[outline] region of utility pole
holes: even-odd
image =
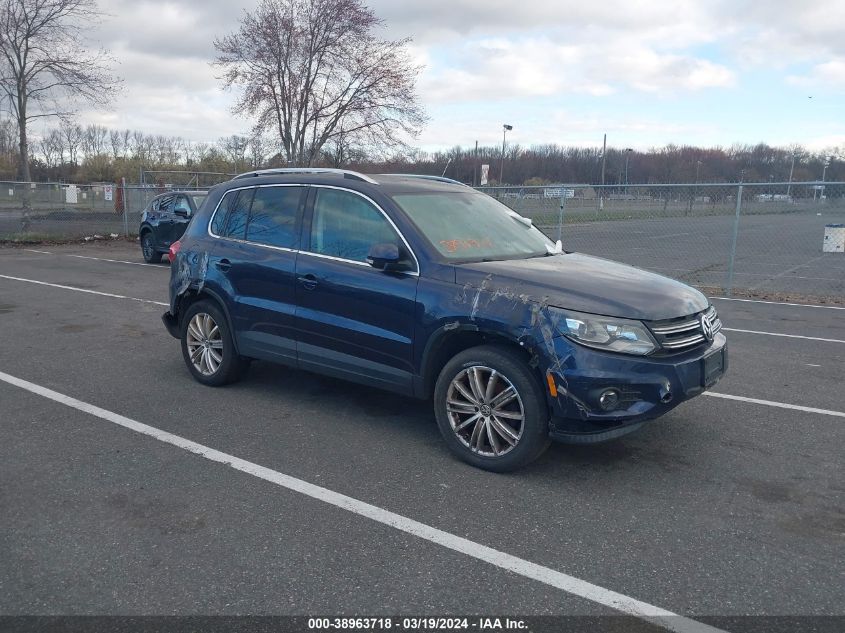
[[[602,154],[601,179],[601,185],[604,186],[605,184],[605,179],[606,157],[606,144],[607,136],[605,132],[604,136]]]

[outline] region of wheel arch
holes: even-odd
[[[496,345],[515,351],[524,358],[526,363],[540,380],[541,376],[532,360],[532,353],[514,337],[502,332],[482,328],[470,323],[455,324],[447,324],[437,329],[429,338],[422,356],[421,365],[421,382],[419,395],[426,398],[431,397],[438,376],[450,359],[464,350],[483,345]]]
[[[236,353],[239,353],[237,340],[230,312],[225,302],[220,295],[213,290],[206,287],[199,288],[201,289],[190,288],[180,295],[177,299],[175,309],[178,316],[179,329],[181,333],[183,323],[182,322],[184,315],[191,306],[196,303],[203,300],[209,300],[215,303],[223,314],[226,320],[226,324],[229,330]]]

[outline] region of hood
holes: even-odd
[[[525,295],[533,301],[568,309],[601,315],[644,320],[661,320],[685,316],[707,309],[708,301],[702,293],[687,285],[666,277],[612,261],[581,254],[567,254],[527,259],[463,264],[455,265],[457,283],[495,293]]]

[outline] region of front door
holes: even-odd
[[[418,277],[415,263],[398,233],[381,210],[368,199],[352,191],[327,187],[313,186],[309,227],[303,237],[296,268],[296,319],[299,365],[303,368],[404,393],[412,393],[413,361],[413,328]],[[378,243],[395,243],[408,255],[411,270],[403,272],[386,272],[372,267],[365,262],[371,246]]]
[[[181,238],[185,231],[191,218],[192,212],[191,204],[186,195],[179,194],[175,196],[170,213],[172,221],[166,238],[168,246]]]

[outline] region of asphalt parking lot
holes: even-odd
[[[734,223],[733,216],[702,216],[698,217],[647,218],[565,224],[563,235],[564,248],[617,260],[673,277],[694,285],[723,288],[728,286]],[[734,267],[733,288],[759,293],[768,292],[830,298],[845,297],[845,254],[822,252],[826,224],[845,222],[845,213],[838,209],[834,213],[825,209],[825,215],[816,212],[742,216],[739,224]],[[557,239],[557,227],[542,227],[553,239]]]
[[[168,267],[143,265],[137,246],[121,243],[0,249],[0,373],[0,446],[0,614],[365,614],[609,615],[626,611],[599,589],[696,620],[728,615],[805,616],[845,615],[842,555],[845,536],[843,445],[845,438],[845,309],[715,299],[730,345],[730,373],[709,395],[696,398],[627,438],[596,446],[555,445],[534,465],[511,475],[494,475],[454,460],[443,446],[428,404],[263,363],[254,363],[244,382],[215,390],[194,383],[184,366],[177,341],[166,333],[159,318],[167,301]],[[173,435],[156,437],[119,423],[126,419]],[[197,454],[197,443],[221,454]]]

